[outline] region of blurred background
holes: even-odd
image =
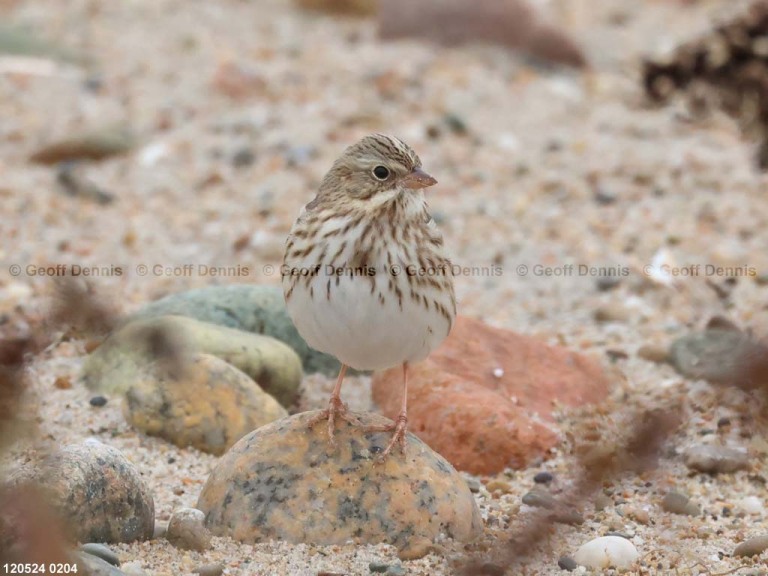
[[[714,23],[745,11],[748,1],[621,0],[515,0],[388,2],[379,8],[374,0],[265,0],[200,2],[6,1],[0,2],[0,180],[2,243],[0,250],[0,312],[43,296],[49,278],[27,266],[82,264],[99,268],[97,281],[127,308],[182,288],[232,282],[277,284],[280,278],[265,265],[279,266],[285,236],[300,207],[313,197],[321,176],[344,147],[372,130],[397,134],[411,144],[441,182],[429,199],[456,261],[463,266],[504,268],[502,275],[467,275],[458,286],[463,313],[549,333],[567,318],[589,315],[595,304],[595,278],[517,274],[516,266],[581,264],[631,267],[624,284],[647,282],[641,267],[652,262],[754,266],[765,279],[766,181],[753,163],[754,142],[741,136],[737,124],[716,110],[701,119],[682,97],[665,106],[654,105],[642,89],[642,61],[671,54],[676,46],[710,33]],[[668,321],[693,322],[701,305],[717,304],[717,293],[707,289],[683,296],[698,305],[670,307]],[[186,264],[248,269],[215,275],[171,269]],[[751,280],[735,306],[748,306],[766,292]],[[680,293],[663,291],[650,296],[650,309]],[[24,268],[16,277],[8,271],[13,263]],[[151,267],[146,276],[136,273],[140,264]]]

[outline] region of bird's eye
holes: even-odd
[[[373,174],[378,180],[383,181],[389,177],[390,173],[389,169],[384,166],[378,165],[373,170]]]

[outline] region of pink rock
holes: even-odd
[[[534,459],[544,457],[549,449],[557,443],[558,437],[552,413],[556,405],[575,406],[600,401],[609,392],[609,383],[598,362],[564,348],[550,346],[534,338],[486,325],[475,319],[459,317],[447,341],[425,361],[411,367],[409,382],[409,429],[458,468],[476,474],[493,474],[507,467],[524,468]],[[386,416],[394,419],[399,411],[402,372],[398,367],[374,375],[372,394]]]
[[[442,0],[387,0],[379,3],[379,32],[382,39],[421,38],[451,46],[474,42],[485,42],[522,50],[542,59],[577,67],[586,66],[586,58],[578,45],[563,31],[543,21],[529,3],[523,0]]]

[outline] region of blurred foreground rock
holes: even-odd
[[[80,444],[69,445],[48,457],[39,465],[22,468],[11,480],[12,485],[26,485],[30,483],[41,487],[47,499],[67,530],[67,536],[80,542],[101,542],[110,543],[131,542],[151,538],[154,526],[154,500],[147,485],[136,468],[120,451],[95,440],[88,440]]]
[[[122,126],[110,126],[79,134],[73,134],[63,139],[54,141],[42,146],[30,156],[30,161],[35,163],[48,164],[80,160],[101,160],[113,156],[127,153],[133,149],[136,143],[135,137],[129,128]]]
[[[155,372],[155,360],[166,360],[173,364],[177,355],[183,361],[189,354],[200,353],[215,356],[232,365],[252,378],[261,388],[285,406],[289,406],[295,402],[302,376],[301,361],[289,347],[276,339],[178,316],[162,316],[154,318],[140,319],[128,323],[108,337],[86,360],[83,370],[83,378],[87,386],[93,389],[122,392],[147,379],[147,372]]]
[[[136,318],[146,318],[164,315],[179,315],[248,332],[267,335],[282,341],[292,348],[300,356],[304,370],[307,374],[318,372],[331,376],[336,376],[340,366],[335,358],[311,349],[301,337],[287,313],[282,288],[271,286],[237,285],[215,286],[173,294],[147,305],[133,316]]]
[[[566,32],[544,21],[526,0],[475,0],[471,2],[464,0],[386,0],[379,3],[379,31],[382,39],[412,38],[429,40],[450,46],[472,43],[491,43],[517,50],[522,50],[544,61],[581,68],[587,64],[586,56],[576,42],[568,36]]]
[[[206,513],[206,524],[215,535],[229,536],[238,541],[250,543],[273,539],[322,545],[343,544],[352,541],[362,544],[387,543],[398,547],[403,555],[423,555],[429,552],[429,544],[442,534],[461,542],[470,541],[482,532],[482,520],[470,490],[463,479],[450,464],[413,435],[408,435],[406,455],[395,450],[382,464],[375,460],[390,440],[390,432],[365,432],[360,428],[341,421],[336,430],[337,449],[330,447],[324,423],[308,429],[307,422],[316,412],[295,415],[256,430],[241,440],[219,461],[202,490],[197,507]],[[390,421],[376,414],[358,413],[363,425],[379,425]]]
[[[575,406],[602,401],[610,389],[609,382],[597,362],[564,348],[549,346],[536,339],[486,325],[477,320],[459,317],[448,339],[427,360],[412,367],[409,380],[409,429],[461,470],[477,474],[493,474],[508,467],[523,468],[535,459],[543,457],[559,438],[551,414],[556,405]],[[396,417],[400,409],[402,372],[398,367],[375,375],[373,381],[373,397],[386,416]]]

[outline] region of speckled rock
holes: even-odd
[[[169,521],[168,529],[166,534],[166,538],[171,544],[180,549],[189,550],[203,551],[209,548],[211,543],[211,534],[205,526],[205,515],[202,511],[192,508],[180,508],[173,513]]]
[[[171,339],[175,348],[190,353],[199,352],[216,356],[231,364],[255,380],[264,391],[273,396],[284,406],[289,406],[295,402],[302,376],[301,362],[297,355],[287,345],[273,338],[224,327],[179,316],[166,316],[131,322],[113,334],[87,358],[83,371],[84,382],[91,388],[116,391],[124,391],[145,378],[153,357],[151,347],[156,345],[153,335],[162,334]]]
[[[687,466],[693,470],[710,474],[725,473],[731,473],[739,470],[743,470],[749,468],[749,456],[746,451],[719,445],[696,445],[687,450],[685,457],[685,462]]]
[[[215,535],[224,535],[249,543],[273,539],[322,545],[341,544],[350,541],[375,544],[388,543],[406,552],[443,534],[462,542],[470,541],[482,532],[482,522],[471,492],[457,471],[416,437],[409,433],[406,454],[393,453],[381,464],[375,460],[391,438],[388,432],[365,432],[345,422],[337,425],[337,449],[329,447],[325,425],[307,429],[307,422],[316,412],[295,415],[258,429],[239,441],[219,462],[203,488],[197,506],[206,513],[206,524]],[[359,413],[363,425],[378,425],[389,421],[377,414]]]
[[[133,318],[145,318],[166,315],[177,315],[194,318],[198,320],[249,332],[267,335],[286,343],[300,355],[305,373],[321,372],[327,375],[335,376],[339,369],[339,363],[335,358],[311,349],[300,336],[286,310],[282,291],[279,287],[246,285],[208,287],[170,295],[146,306],[134,315]]]
[[[21,469],[11,480],[15,483],[37,482],[44,487],[53,509],[59,514],[75,540],[82,542],[120,543],[147,539],[152,536],[154,521],[154,501],[147,485],[132,463],[118,450],[95,440],[88,440],[80,444],[68,445],[52,455],[38,465]]]
[[[582,545],[572,557],[579,565],[594,569],[602,569],[612,567],[621,569],[630,567],[640,556],[635,546],[627,539],[617,536],[604,536],[592,540]]]
[[[609,391],[609,382],[597,362],[564,348],[548,346],[538,340],[486,325],[474,319],[459,317],[447,341],[425,361],[411,367],[409,381],[409,425],[411,430],[459,469],[476,474],[494,474],[507,467],[524,468],[536,459],[544,457],[559,439],[551,412],[555,404],[574,406],[602,400]],[[385,415],[395,418],[399,411],[403,372],[396,368],[374,375],[373,396]]]
[[[718,328],[683,336],[673,343],[670,350],[669,361],[680,374],[693,379],[704,379],[717,383],[745,385],[737,380],[743,369],[745,358],[768,354],[768,350],[764,344],[754,340],[748,334],[730,329]]]
[[[263,425],[287,416],[287,411],[271,396],[267,394],[248,376],[230,364],[214,356],[203,354],[197,354],[185,361],[183,370],[164,374],[161,370],[147,371],[145,376],[126,392],[123,410],[126,420],[133,426],[147,434],[161,437],[180,447],[194,447],[205,452],[220,455],[246,434]]]

